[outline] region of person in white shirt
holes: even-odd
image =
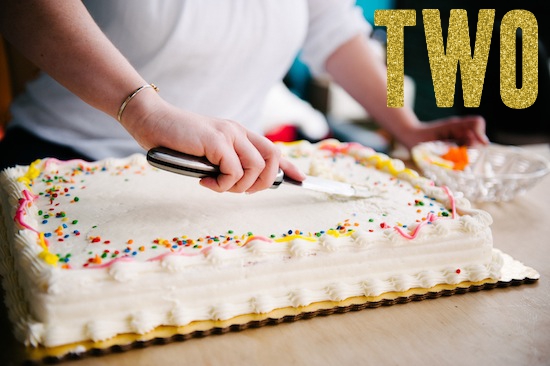
[[[91,160],[124,156],[157,146],[164,146],[196,156],[203,156],[220,167],[222,174],[217,178],[203,178],[201,184],[216,191],[253,192],[270,187],[279,168],[291,177],[300,180],[305,177],[296,167],[280,157],[278,149],[261,134],[257,121],[263,101],[271,88],[281,81],[299,52],[314,74],[327,73],[363,106],[399,141],[409,148],[421,141],[443,138],[457,139],[464,143],[487,143],[482,117],[458,117],[427,124],[420,122],[409,108],[387,108],[386,103],[386,69],[371,52],[366,38],[371,28],[351,0],[226,0],[222,1],[202,0],[98,0],[10,1],[0,3],[0,33],[43,71],[14,103],[11,110],[13,117],[0,148],[3,167],[15,164],[25,164],[48,153],[42,146],[57,146],[70,155]],[[19,142],[20,149],[6,153],[10,142]]]

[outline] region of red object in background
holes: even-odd
[[[265,133],[265,137],[274,142],[289,142],[297,140],[297,128],[292,125],[282,125]]]

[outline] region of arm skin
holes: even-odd
[[[129,94],[144,84],[148,84],[108,39],[96,24],[80,0],[6,0],[0,2],[0,33],[33,63],[87,103],[115,118],[122,103]],[[303,181],[304,175],[293,164],[281,158],[279,150],[263,136],[250,132],[236,122],[203,116],[176,107],[167,103],[153,89],[149,88],[139,93],[127,106],[122,117],[121,124],[143,148],[148,149],[157,146],[164,146],[197,156],[205,156],[211,162],[219,166],[222,173],[218,178],[205,178],[200,181],[202,185],[219,192],[225,191],[238,192],[254,192],[270,187],[280,166],[289,177]]]
[[[387,108],[386,93],[387,95],[386,67],[374,55],[367,41],[363,35],[357,35],[341,46],[328,58],[325,65],[327,70],[336,83],[340,85],[370,113],[378,123],[406,147],[410,149],[420,142],[434,140],[454,140],[458,143],[470,145],[479,144],[485,144],[489,142],[485,134],[485,120],[480,116],[451,117],[428,123],[421,123],[412,110],[406,107],[400,108]]]

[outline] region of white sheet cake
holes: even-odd
[[[315,144],[302,141],[281,146],[283,153],[310,174],[366,187],[373,195],[360,199],[349,199],[287,186],[251,194],[215,193],[200,186],[197,180],[156,169],[149,165],[143,155],[94,162],[42,160],[28,166],[7,169],[1,175],[0,268],[10,317],[16,338],[31,348],[53,349],[67,345],[66,352],[78,352],[97,345],[125,334],[145,335],[163,327],[174,327],[176,333],[188,326],[205,322],[231,324],[232,320],[244,316],[270,316],[285,309],[295,313],[324,302],[334,305],[352,298],[369,299],[412,289],[432,289],[438,285],[487,282],[495,283],[501,279],[503,255],[493,248],[490,214],[471,208],[468,200],[419,176],[399,161],[359,145],[328,140]]]

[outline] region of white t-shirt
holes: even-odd
[[[205,0],[90,0],[84,2],[94,19],[112,42],[127,58],[145,80],[158,86],[163,98],[174,105],[201,114],[234,120],[260,133],[257,119],[268,91],[283,78],[300,50],[302,60],[308,64],[314,74],[322,73],[325,60],[337,47],[358,33],[371,30],[352,0],[225,0],[221,1]],[[67,145],[91,158],[122,157],[143,150],[116,120],[86,104],[46,74],[42,74],[39,78],[29,84],[26,91],[12,104],[12,126],[21,126],[48,140]]]

